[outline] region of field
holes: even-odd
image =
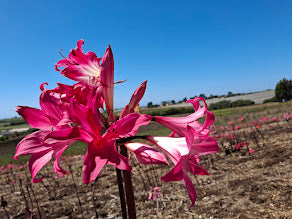
[[[292,188],[292,120],[282,116],[292,113],[292,102],[287,103],[277,103],[219,110],[215,111],[216,122],[211,134],[216,137],[221,150],[215,154],[203,156],[200,163],[211,174],[207,176],[190,176],[197,190],[197,200],[194,207],[189,209],[190,201],[183,182],[164,183],[158,178],[170,170],[172,166],[143,166],[137,163],[132,155],[131,162],[133,169],[133,181],[135,193],[137,218],[292,218],[291,192]],[[0,177],[1,190],[0,194],[3,198],[0,218],[26,218],[29,214],[38,219],[40,214],[44,218],[93,218],[97,216],[101,218],[116,218],[121,216],[119,198],[115,168],[107,166],[103,170],[97,182],[85,186],[82,182],[82,154],[86,146],[82,144],[76,144],[66,153],[62,162],[64,169],[71,169],[71,173],[61,178],[57,178],[52,172],[52,165],[47,165],[41,172],[45,178],[41,184],[30,184],[31,178],[23,159],[23,164],[9,164],[15,150],[16,140],[0,144],[0,166],[4,164]],[[169,135],[170,131],[155,123],[153,123],[146,127],[141,127],[139,134]],[[155,200],[148,200],[149,190],[155,186],[159,186],[160,196]],[[237,121],[243,116],[244,121]]]

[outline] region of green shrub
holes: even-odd
[[[142,110],[141,114],[142,113],[146,113],[147,115],[156,116],[162,116],[171,115],[187,113],[193,113],[194,111],[195,110],[191,107],[170,107],[172,108],[167,108],[154,110],[148,111],[150,110],[144,111]]]
[[[277,102],[277,99],[274,95],[274,97],[267,99],[266,98],[263,102],[264,104],[267,103],[273,102]]]
[[[288,80],[285,78],[284,78],[278,82],[275,89],[275,93],[276,99],[280,102],[284,101],[282,100],[287,100],[287,101],[292,99],[292,80]]]
[[[234,100],[231,104],[233,108],[234,107],[247,106],[255,104],[255,102],[250,100],[244,100],[240,99],[235,101]]]
[[[208,108],[211,110],[221,109],[228,108],[232,107],[232,105],[231,101],[227,100],[223,100],[216,103],[212,103],[208,105],[210,106]]]

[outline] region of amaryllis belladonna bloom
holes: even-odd
[[[209,111],[204,98],[200,97],[186,101],[194,106],[195,113],[185,117],[165,117],[159,116],[153,117],[139,112],[139,103],[145,93],[147,80],[143,82],[134,92],[129,102],[122,111],[117,121],[113,113],[114,62],[112,49],[108,46],[103,57],[99,58],[91,51],[84,53],[82,47],[85,41],[79,40],[75,49],[71,50],[68,57],[61,60],[55,65],[56,71],[61,69],[61,74],[78,82],[73,85],[58,84],[56,88],[49,90],[44,89],[44,83],[40,87],[42,91],[40,101],[41,109],[19,106],[16,111],[34,128],[40,130],[24,138],[18,145],[16,150],[15,159],[22,155],[30,155],[29,168],[32,174],[33,182],[40,181],[35,178],[40,169],[53,158],[54,160],[54,171],[60,175],[68,173],[60,167],[59,163],[62,153],[74,142],[78,140],[87,143],[87,152],[84,158],[83,173],[83,181],[87,184],[96,179],[103,167],[108,164],[112,165],[119,169],[131,171],[131,167],[127,158],[119,153],[117,149],[120,145],[124,145],[130,151],[135,154],[136,159],[142,164],[168,164],[166,155],[174,165],[173,169],[160,179],[166,182],[183,180],[193,205],[196,199],[196,191],[187,173],[202,175],[209,174],[199,166],[199,160],[201,155],[213,153],[219,150],[217,143],[209,134],[209,128],[214,122],[214,114]],[[152,121],[158,122],[173,131],[169,137],[151,136],[135,136],[140,126],[148,125]],[[137,138],[147,139],[149,143],[132,142]],[[103,115],[101,109],[104,109],[104,104],[108,115],[108,119]],[[203,125],[196,120],[205,117]],[[199,105],[201,100],[204,106]]]
[[[61,168],[59,164],[59,160],[62,154],[66,148],[76,141],[80,139],[80,136],[74,135],[74,138],[71,138],[65,141],[51,140],[44,142],[45,137],[49,134],[55,131],[66,129],[71,127],[69,123],[68,112],[60,107],[59,100],[55,97],[49,94],[48,90],[43,90],[40,96],[40,103],[41,109],[39,109],[23,106],[18,106],[16,110],[26,121],[33,128],[41,129],[27,136],[18,143],[15,154],[14,159],[18,159],[19,156],[26,155],[31,155],[29,162],[29,169],[32,175],[32,182],[38,182],[39,180],[35,178],[40,169],[53,158],[55,158],[54,167],[55,172],[61,175],[68,172]]]

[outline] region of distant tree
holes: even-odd
[[[153,107],[153,103],[152,102],[148,102],[147,106],[148,108],[152,108]]]
[[[175,104],[176,103],[175,100],[171,100],[171,104]]]
[[[235,94],[233,94],[230,90],[227,94],[227,97],[235,96]]]
[[[187,101],[187,97],[186,97],[181,101],[186,102]]]
[[[162,101],[161,104],[163,106],[167,106],[169,103],[169,101]]]
[[[276,99],[280,102],[284,101],[282,100],[287,100],[287,101],[292,99],[292,80],[288,80],[285,78],[284,78],[278,82],[275,89],[275,93]]]
[[[203,99],[207,99],[207,96],[204,94],[200,94],[199,96],[205,98]]]

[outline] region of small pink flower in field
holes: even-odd
[[[252,123],[252,125],[256,126],[258,123],[257,119],[256,121],[255,119]]]
[[[17,165],[16,164],[12,164],[8,163],[6,166],[5,171],[8,171],[16,167]]]
[[[266,117],[262,117],[259,121],[259,122],[264,123],[268,121],[268,118]]]
[[[227,138],[231,139],[233,137],[231,133],[228,133],[224,136]]]
[[[224,130],[224,126],[222,124],[219,128],[219,131],[223,131]]]
[[[0,166],[0,172],[2,172],[4,168],[4,166]]]
[[[277,117],[273,117],[270,119],[272,122],[276,122],[279,121],[279,118]]]
[[[292,119],[292,114],[286,114],[283,116],[287,121]]]
[[[240,126],[239,128],[239,125],[236,126],[232,129],[236,130],[239,130]]]
[[[249,150],[249,154],[251,154],[256,151],[254,149],[250,149],[252,150]]]
[[[245,118],[241,117],[239,118],[239,122],[242,122],[244,119]]]
[[[160,195],[159,188],[158,187],[154,187],[153,190],[151,187],[151,191],[150,189],[148,199],[151,200],[156,200]]]
[[[234,123],[234,121],[230,121],[229,120],[228,125],[233,125]]]
[[[222,133],[221,135],[215,135],[215,138],[222,138],[223,137]]]
[[[244,145],[244,143],[240,143],[235,147],[237,150],[241,150],[241,149]]]
[[[247,127],[248,126],[247,123],[243,122],[242,125],[243,127]]]

